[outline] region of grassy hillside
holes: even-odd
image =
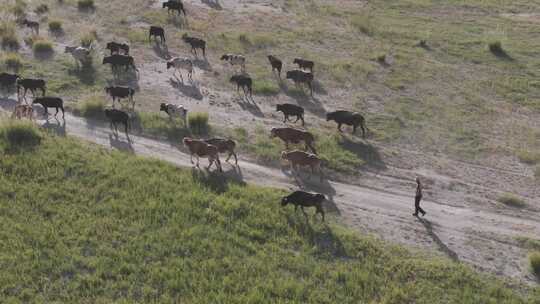
[[[177,168],[162,162],[109,151],[68,138],[54,137],[23,123],[8,123],[0,128],[0,293],[1,303],[35,302],[92,303],[129,302],[192,303],[505,303],[538,303],[540,290],[532,291],[525,297],[503,286],[499,281],[476,274],[467,267],[442,259],[413,254],[352,232],[332,223],[325,225],[311,218],[307,223],[300,214],[279,206],[280,191],[232,183],[215,176]]]

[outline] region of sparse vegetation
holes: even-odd
[[[265,80],[255,80],[253,84],[253,90],[254,94],[267,95],[275,95],[279,94],[280,90],[280,88],[274,82]]]
[[[20,70],[21,69],[23,65],[23,61],[20,55],[16,53],[6,53],[2,58],[2,62],[4,66],[8,69],[16,72]]]
[[[105,119],[104,112],[106,105],[105,101],[103,96],[98,94],[88,96],[78,103],[75,109],[75,114],[88,118],[97,119]]]
[[[37,40],[33,42],[32,48],[35,55],[39,55],[50,54],[54,52],[54,50],[53,46],[51,42],[43,38]]]
[[[534,303],[533,294],[529,302],[497,280],[480,276],[464,265],[386,245],[377,240],[351,232],[331,222],[326,225],[311,219],[308,225],[301,213],[277,206],[283,191],[242,185],[197,171],[181,170],[164,162],[140,158],[80,143],[73,139],[44,135],[42,143],[33,150],[20,153],[4,153],[0,159],[2,178],[0,200],[2,234],[16,246],[3,243],[2,259],[17,262],[4,263],[0,280],[0,302],[107,302],[280,303],[333,303],[337,298],[342,303],[438,303],[442,299],[449,303]],[[0,138],[0,146],[5,145],[5,140]]]
[[[508,193],[505,193],[500,196],[499,195],[498,201],[503,204],[507,206],[518,208],[522,208],[526,206],[526,203],[520,198],[512,194]]]
[[[375,30],[374,22],[372,16],[368,14],[358,14],[351,17],[350,17],[349,21],[350,23],[353,27],[361,32],[366,35],[371,36],[374,34]]]
[[[135,124],[143,135],[150,136],[156,138],[165,138],[172,143],[180,143],[185,136],[191,135],[190,129],[182,123],[180,119],[172,120],[167,116],[160,113],[152,113],[138,112],[135,120]]]
[[[36,10],[34,10],[36,14],[43,14],[49,12],[49,8],[47,4],[41,3],[43,4],[38,5],[35,9]]]
[[[63,31],[62,25],[62,21],[60,20],[52,20],[48,22],[49,30],[53,33],[59,33]]]
[[[540,251],[536,251],[529,254],[529,259],[532,270],[535,275],[539,278],[540,278]]]
[[[12,50],[18,50],[20,47],[19,41],[14,27],[6,22],[2,22],[0,25],[0,33],[1,45],[3,49]]]
[[[210,130],[210,127],[208,123],[208,113],[202,112],[192,112],[188,114],[188,125],[191,131],[195,134],[201,135],[208,134]]]
[[[96,30],[90,30],[82,35],[80,38],[81,44],[84,47],[90,47],[94,41],[96,41],[98,37],[97,32]]]
[[[517,154],[518,157],[521,162],[526,164],[533,165],[540,163],[540,153],[524,150],[520,150]]]
[[[93,10],[95,9],[95,5],[93,0],[77,0],[77,6],[79,10]]]
[[[42,138],[42,136],[35,126],[31,122],[25,121],[10,120],[0,122],[0,136],[1,140],[0,144],[0,148],[11,150],[26,149],[32,148],[39,144]]]

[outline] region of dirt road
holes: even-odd
[[[441,252],[454,260],[469,263],[480,269],[532,283],[535,279],[527,272],[526,251],[519,247],[516,241],[516,236],[537,237],[540,233],[540,221],[519,216],[503,215],[487,210],[473,210],[465,207],[447,205],[431,201],[428,196],[422,205],[427,212],[426,217],[420,219],[412,216],[414,188],[410,193],[391,193],[382,189],[360,187],[332,181],[318,182],[318,178],[312,178],[312,182],[301,180],[297,180],[286,171],[266,167],[240,159],[239,164],[240,169],[235,169],[229,164],[224,164],[225,173],[228,177],[259,185],[290,189],[303,188],[324,193],[330,198],[327,209],[333,210],[339,215],[338,220],[342,220],[350,226],[362,232],[371,232],[389,241]],[[106,126],[90,123],[84,119],[66,114],[66,126],[52,119],[47,123],[41,120],[39,123],[50,129],[54,129],[57,133],[70,135],[108,147],[134,153],[138,155],[161,159],[182,167],[192,167],[189,156],[170,144],[137,136],[130,135],[131,142],[127,141],[125,134],[121,133],[116,137]],[[207,165],[206,160],[201,160],[201,165]]]

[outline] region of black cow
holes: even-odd
[[[134,104],[133,97],[135,93],[135,91],[133,88],[120,86],[110,86],[112,87],[107,87],[106,86],[105,91],[108,95],[112,97],[113,101],[113,105],[114,107],[115,100],[118,99],[128,98],[130,102]]]
[[[365,124],[365,119],[360,113],[348,111],[341,110],[339,111],[331,112],[326,114],[327,121],[333,120],[338,124],[338,128],[339,132],[342,132],[341,128],[342,124],[353,126],[353,135],[355,132],[357,127],[360,126],[362,130],[362,135],[365,139],[366,130],[368,130]]]
[[[206,57],[205,52],[206,46],[206,42],[202,39],[194,37],[191,37],[184,33],[182,37],[182,40],[186,43],[188,43],[191,47],[191,52],[195,54],[197,57],[197,49],[201,49],[204,57]]]
[[[282,112],[284,115],[284,120],[283,122],[289,121],[289,116],[295,116],[298,118],[294,122],[295,124],[298,120],[302,120],[302,125],[303,127],[305,123],[304,118],[304,109],[300,106],[292,104],[286,103],[284,104],[277,104],[276,107],[276,111],[278,112]]]
[[[244,75],[238,74],[240,75],[235,75],[230,78],[230,82],[235,83],[236,83],[237,87],[237,91],[238,93],[241,86],[243,90],[245,95],[247,96],[247,92],[248,92],[250,97],[252,96],[252,80],[250,76]]]
[[[313,90],[312,83],[314,78],[312,73],[303,71],[301,70],[291,70],[293,71],[288,71],[286,74],[286,78],[292,80],[296,85],[301,84],[305,84],[309,87],[310,91],[310,93],[313,97]]]
[[[40,90],[42,91],[43,96],[45,96],[46,90],[46,82],[42,79],[34,79],[26,78],[20,79],[20,78],[16,81],[17,87],[17,91],[19,95],[21,88],[24,89],[23,94],[23,98],[25,98],[27,91],[30,90],[35,97],[35,91],[39,89]]]
[[[163,8],[167,8],[169,13],[172,11],[177,11],[179,16],[182,12],[183,13],[185,17],[186,13],[186,12],[184,8],[183,3],[179,1],[174,1],[170,0],[168,1],[163,3],[162,6]]]
[[[309,69],[311,73],[312,71],[313,73],[314,63],[313,61],[297,58],[295,58],[293,62],[293,63],[298,65],[300,69]]]
[[[17,81],[20,77],[20,76],[16,74],[12,74],[6,73],[2,72],[4,73],[0,73],[0,87],[5,88],[7,88],[12,87],[16,85]]]
[[[276,70],[278,71],[278,75],[281,79],[281,73],[282,67],[283,65],[281,60],[280,60],[276,57],[272,55],[268,55],[267,57],[272,67],[272,73],[275,69]]]
[[[158,26],[150,26],[149,33],[149,37],[148,39],[150,43],[152,36],[156,41],[159,36],[161,43],[167,42],[166,41],[165,36],[165,32],[163,28]]]
[[[298,206],[300,206],[302,211],[307,219],[307,215],[303,207],[316,207],[316,213],[314,214],[320,213],[322,217],[322,221],[325,222],[325,213],[322,205],[325,199],[325,195],[316,193],[311,193],[299,190],[294,192],[291,194],[282,198],[281,203],[282,206],[286,206],[288,204],[294,204],[296,213]]]
[[[128,136],[129,124],[130,117],[128,113],[124,111],[116,109],[105,109],[104,111],[105,115],[110,121],[110,128],[112,129],[114,125],[114,129],[117,133],[117,124],[120,123],[124,125],[125,129],[126,136]]]
[[[125,55],[129,55],[130,48],[128,44],[122,43],[118,43],[113,41],[108,43],[107,42],[106,49],[110,50],[112,56],[114,53],[119,54],[121,49],[123,51]]]
[[[138,71],[138,70],[135,65],[134,59],[132,56],[126,55],[115,54],[113,55],[104,57],[103,62],[103,64],[111,64],[113,71],[115,71],[120,67],[124,67],[126,71],[131,67],[136,71]]]
[[[39,104],[43,106],[45,110],[45,116],[48,116],[48,108],[56,108],[56,111],[55,116],[57,116],[59,109],[62,111],[62,115],[63,119],[65,117],[65,113],[63,105],[63,101],[61,98],[57,97],[38,97],[33,100],[33,104]]]

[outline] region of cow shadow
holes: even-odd
[[[13,112],[15,108],[15,107],[18,103],[17,100],[7,97],[5,98],[0,98],[0,108],[8,112]]]
[[[417,218],[422,224],[426,229],[427,234],[429,235],[438,246],[440,250],[446,254],[449,258],[456,262],[459,262],[459,258],[457,254],[446,245],[437,235],[433,230],[433,224],[428,220],[424,218],[421,218],[417,217]]]
[[[235,170],[230,170],[226,172],[222,173],[218,171],[213,167],[208,171],[205,167],[200,169],[193,166],[191,173],[193,180],[197,182],[213,192],[220,194],[226,192],[231,184],[238,185],[247,185],[240,176]]]
[[[289,97],[295,100],[299,106],[301,106],[308,111],[316,116],[320,118],[326,118],[326,110],[323,105],[321,101],[315,96],[311,96],[306,93],[306,91],[296,87],[289,87],[285,82],[280,82],[279,86],[282,92]]]
[[[128,134],[126,134],[126,137],[127,141],[120,139],[118,133],[114,131],[111,131],[113,132],[109,134],[109,143],[111,147],[117,150],[125,152],[132,154],[134,154],[134,148],[133,148],[131,140]]]
[[[119,73],[113,73],[114,77],[111,79],[106,79],[106,82],[108,86],[126,86],[132,88],[137,91],[141,90],[140,89],[139,82],[136,72],[132,70],[128,70],[127,73],[123,70]]]
[[[51,119],[49,118],[46,119],[45,123],[44,123],[40,126],[45,129],[49,132],[51,132],[57,135],[58,136],[65,137],[66,135],[66,121],[64,120],[59,121],[59,119],[55,117],[52,119],[56,122],[55,123],[51,123]]]
[[[344,134],[340,133],[341,139],[338,144],[344,149],[354,154],[359,158],[365,160],[365,167],[371,167],[376,169],[383,170],[388,169],[377,147],[365,142],[359,141],[354,141]],[[357,128],[357,132],[359,132]]]
[[[322,95],[327,95],[328,93],[327,91],[319,80],[315,79],[314,81],[313,79],[312,85],[314,94],[316,93]]]
[[[153,48],[154,53],[160,58],[165,60],[169,60],[171,57],[168,47],[166,43],[154,43]]]
[[[218,10],[222,10],[223,8],[219,2],[218,0],[201,0],[202,3],[210,7],[210,8]]]
[[[189,23],[187,17],[176,13],[175,13],[168,15],[167,21],[170,25],[171,24],[177,28],[181,29],[185,27],[186,28],[190,27],[189,26]]]
[[[264,117],[264,114],[260,108],[254,101],[252,97],[251,98],[247,96],[243,96],[236,99],[238,105],[244,110],[249,112],[255,116],[258,117]]]
[[[186,84],[178,80],[178,79],[171,78],[170,77],[169,82],[173,88],[175,88],[181,92],[183,94],[189,97],[193,98],[197,100],[202,100],[203,96],[199,86],[194,83],[189,84],[191,85],[186,85]]]

